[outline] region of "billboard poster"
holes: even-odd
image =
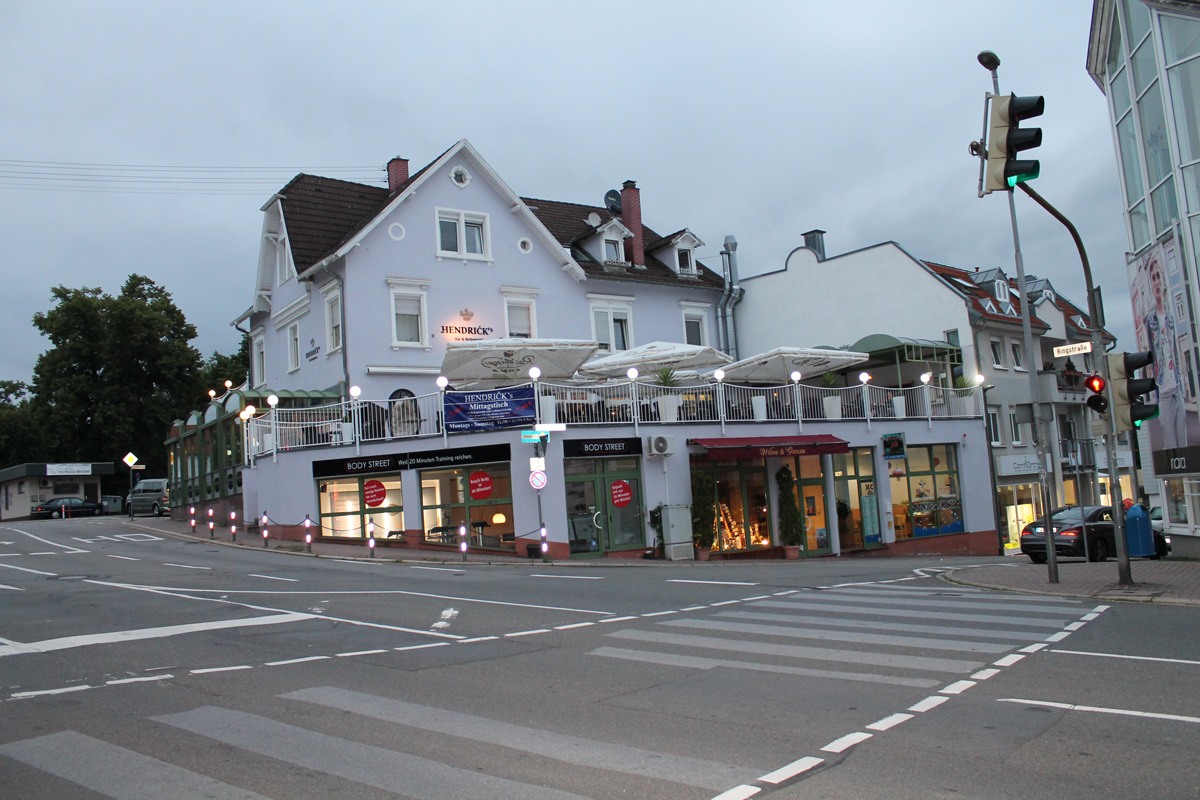
[[[535,397],[532,385],[507,389],[467,392],[449,391],[445,392],[444,410],[447,430],[454,432],[494,430],[515,427],[532,426],[535,422]]]
[[[1160,410],[1159,416],[1143,423],[1148,429],[1156,474],[1164,474],[1200,471],[1200,417],[1197,410],[1197,385],[1193,355],[1192,325],[1181,253],[1177,237],[1155,245],[1128,264],[1129,279],[1137,344],[1135,348],[1122,349],[1154,352],[1153,376],[1158,387],[1156,400]]]

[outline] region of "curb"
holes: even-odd
[[[958,577],[956,573],[980,567],[954,567],[949,573],[941,573],[937,576],[948,583],[975,588],[980,588],[1034,595],[1081,598],[1091,600],[1103,600],[1113,602],[1126,602],[1148,604],[1188,606],[1200,606],[1200,600],[1164,596],[1164,592],[1151,592],[1134,589],[1114,593],[1107,590],[1100,590],[1094,593],[1087,593],[1064,588],[1056,591],[999,585],[992,583],[974,582],[963,577]]]

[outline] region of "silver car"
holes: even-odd
[[[166,479],[145,479],[138,482],[127,497],[124,510],[127,515],[150,514],[157,516],[169,514],[170,509],[168,488]]]

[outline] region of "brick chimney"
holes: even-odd
[[[387,162],[388,187],[390,191],[394,191],[409,179],[409,160],[404,158],[396,157]]]
[[[632,238],[626,240],[627,258],[635,267],[645,267],[644,242],[640,201],[640,193],[634,181],[626,180],[621,191],[622,212],[621,216],[622,222],[633,234]]]

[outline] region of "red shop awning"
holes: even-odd
[[[789,456],[845,453],[849,451],[848,442],[835,436],[827,434],[737,438],[715,438],[693,439],[689,441],[705,448],[714,458],[742,459]]]

